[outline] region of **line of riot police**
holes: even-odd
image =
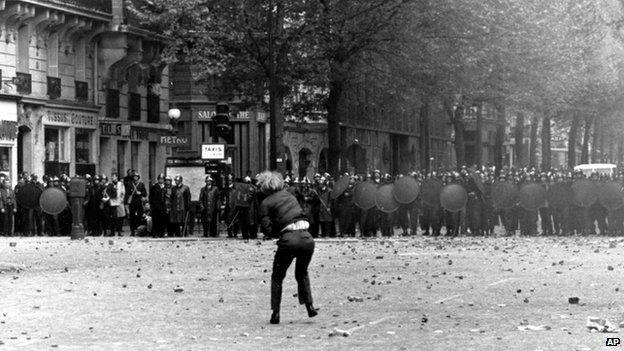
[[[336,180],[328,174],[316,174],[312,180],[286,177],[287,190],[296,197],[310,222],[310,233],[316,237],[359,237],[393,236],[396,230],[402,235],[493,235],[496,227],[500,227],[499,234],[543,235],[602,234],[624,235],[624,199],[622,192],[624,177],[621,172],[614,176],[594,174],[587,178],[582,172],[539,172],[533,169],[503,169],[497,178],[493,168],[470,169],[463,166],[459,171],[415,172],[393,177],[378,171],[362,176],[345,173]],[[258,209],[263,197],[250,176],[235,181],[233,174],[226,176],[221,186],[210,176],[206,176],[205,185],[200,191],[198,202],[192,202],[190,190],[183,182],[183,176],[170,177],[161,174],[148,191],[135,170],[128,170],[126,177],[86,176],[87,188],[84,204],[84,222],[87,235],[122,235],[124,220],[128,221],[131,235],[180,236],[193,233],[196,218],[202,222],[202,235],[217,238],[223,231],[229,238],[257,239],[259,222]],[[44,177],[40,183],[36,175],[21,174],[17,185],[13,191],[6,177],[0,174],[0,227],[3,235],[69,235],[72,218],[69,206],[62,208],[58,214],[45,213],[40,206],[39,199],[45,190],[52,187],[67,192],[70,177]]]

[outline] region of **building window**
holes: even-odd
[[[152,123],[159,123],[160,119],[160,96],[154,92],[154,88],[149,88],[147,96],[147,122]]]
[[[128,116],[129,120],[136,121],[140,121],[141,119],[141,95],[138,93],[134,93],[130,92],[128,98]]]
[[[106,117],[111,118],[119,118],[119,109],[120,111],[119,102],[119,91],[114,89],[106,89]]]
[[[91,141],[91,131],[83,129],[76,129],[75,134],[75,151],[76,163],[86,164],[87,163],[91,163],[90,157]]]
[[[44,141],[45,139],[45,160],[58,162],[59,161],[65,161],[65,130],[60,128],[45,128]]]
[[[6,175],[9,175],[11,163],[11,147],[0,147],[0,172],[1,172]]]

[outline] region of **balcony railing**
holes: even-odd
[[[48,3],[58,5],[66,6],[75,7],[87,10],[96,11],[105,13],[110,14],[112,13],[112,0],[39,0],[43,3]]]

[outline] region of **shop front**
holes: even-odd
[[[78,175],[93,174],[97,171],[96,166],[98,151],[96,142],[97,138],[98,114],[93,110],[81,110],[68,108],[26,105],[22,105],[18,117],[18,150],[17,154],[19,171],[33,173],[39,176],[46,175],[57,176],[63,174],[70,175]]]
[[[160,137],[166,132],[165,128],[133,124],[125,121],[101,120],[99,127],[100,131],[99,146],[100,151],[99,166],[102,173],[109,175],[114,172],[118,173],[121,178],[126,175],[127,170],[132,169],[138,171],[146,185],[155,182],[158,174],[164,171],[165,160],[170,152],[165,146],[160,144]]]
[[[17,162],[18,158],[17,149],[17,101],[14,99],[0,99],[0,173],[6,176],[12,184],[16,184],[17,180]]]

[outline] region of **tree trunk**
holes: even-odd
[[[581,154],[581,160],[580,160],[582,164],[586,164],[589,163],[589,143],[590,135],[592,124],[593,119],[590,117],[586,117],[585,119],[585,123],[583,136],[583,140]]]
[[[515,146],[514,150],[515,154],[515,160],[514,165],[517,167],[521,167],[525,164],[523,148],[523,144],[524,118],[524,114],[521,112],[519,112],[516,117],[515,138]]]
[[[539,119],[537,115],[532,117],[531,126],[530,136],[529,153],[529,167],[537,167],[537,134]]]
[[[340,117],[338,112],[338,108],[344,85],[344,81],[335,80],[330,82],[329,87],[330,89],[326,105],[327,111],[327,121],[328,145],[329,165],[330,173],[334,175],[339,175],[339,162],[341,154],[341,144],[340,121]]]
[[[594,123],[594,127],[591,148],[591,163],[600,163],[601,161],[601,157],[602,149],[599,144],[600,142],[600,121],[599,119],[595,119]]]
[[[499,175],[502,168],[503,168],[504,147],[506,120],[505,107],[501,105],[496,105],[497,116],[496,137],[495,141],[494,150],[494,162],[497,176]]]
[[[618,142],[618,152],[616,160],[617,160],[617,165],[619,168],[622,164],[623,159],[624,161],[624,137],[621,136],[617,138]]]
[[[578,132],[580,125],[581,121],[581,117],[579,113],[575,112],[570,128],[568,140],[568,168],[573,169],[576,164],[576,144]]]
[[[464,130],[465,132],[463,117],[464,111],[464,107],[460,104],[453,113],[453,123],[455,136],[454,147],[455,147],[457,167],[458,169],[465,165],[465,153]]]
[[[542,158],[541,167],[542,171],[548,171],[551,167],[551,124],[550,126],[551,121],[550,117],[545,116],[542,121],[542,131],[541,135],[542,151]]]
[[[483,114],[482,107],[483,105],[480,101],[477,107],[476,125],[475,148],[475,162],[479,169],[481,168],[483,161],[483,155],[482,128],[483,130],[482,121],[482,112]]]
[[[421,155],[420,164],[420,168],[426,170],[427,173],[431,172],[430,167],[431,148],[430,128],[429,103],[426,99],[421,106],[419,117],[420,123],[420,147],[422,151]]]
[[[277,56],[275,46],[275,38],[280,36],[283,25],[283,9],[282,2],[278,0],[276,13],[274,14],[272,8],[268,11],[269,39],[269,108],[270,130],[269,152],[270,156],[270,169],[283,173],[285,169],[285,155],[283,141],[283,116],[282,111],[284,96],[284,89],[278,76],[279,62],[284,58]]]

